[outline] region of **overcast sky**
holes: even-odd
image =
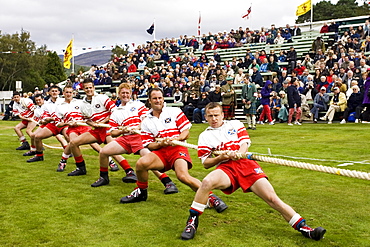
[[[177,37],[181,34],[196,35],[197,31],[199,12],[201,12],[201,33],[215,32],[248,27],[259,30],[262,26],[269,27],[273,23],[277,26],[284,26],[288,23],[293,25],[296,19],[295,12],[298,5],[302,4],[306,0],[232,0],[228,1],[222,0],[209,1],[205,0],[141,0],[132,1],[116,0],[91,0],[87,1],[81,0],[0,0],[0,30],[4,33],[12,34],[23,29],[31,33],[31,39],[36,43],[37,47],[46,44],[49,50],[62,54],[73,34],[74,38],[74,55],[84,52],[81,48],[101,49],[104,45],[108,48],[117,44],[141,44],[154,38],[146,32],[155,19],[155,35],[156,39]],[[240,17],[245,14],[251,5],[252,11],[248,20]],[[338,0],[331,0],[334,4]],[[314,4],[319,1],[312,0]]]

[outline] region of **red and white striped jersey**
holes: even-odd
[[[54,118],[56,117],[55,113],[57,108],[57,104],[58,105],[65,101],[64,100],[63,98],[56,98],[58,99],[54,102],[53,102],[50,97],[44,104],[44,111],[41,117],[44,118],[49,118],[53,117]],[[54,121],[50,122],[53,123]]]
[[[34,111],[34,114],[33,119],[37,122],[39,122],[40,121],[44,111],[44,104],[41,106],[36,105],[36,107]]]
[[[75,99],[71,99],[73,100],[69,103],[65,101],[58,105],[57,109],[56,110],[56,121],[57,123],[62,122],[66,123],[72,121],[78,122],[82,122],[84,118],[83,117],[81,111],[82,100]]]
[[[19,115],[23,117],[28,118],[33,117],[34,114],[35,106],[32,100],[28,98],[21,98],[20,102],[18,103],[14,101],[13,108],[13,115],[17,116]]]
[[[206,158],[208,158],[213,150],[223,150],[238,151],[243,143],[247,143],[250,147],[251,141],[247,132],[243,124],[238,120],[231,120],[229,121],[224,121],[222,125],[218,128],[209,127],[200,134],[198,141],[198,157],[204,162]]]
[[[125,106],[121,105],[115,108],[114,109],[110,117],[110,119],[109,124],[114,128],[112,129],[117,129],[118,126],[125,126],[129,127],[134,128],[138,127],[144,118],[148,113],[148,110],[142,102],[138,101],[128,101]]]
[[[86,99],[86,95],[84,98],[81,107],[81,112],[85,119],[89,119],[92,121],[96,122],[100,122],[106,118],[111,115],[113,109],[116,107],[115,104],[107,95],[103,94],[94,94],[90,103]]]
[[[163,107],[162,112],[158,118],[149,113],[143,121],[141,125],[141,135],[144,147],[151,143],[155,141],[155,138],[176,137],[180,135],[185,129],[190,129],[192,125],[180,108],[174,107]]]

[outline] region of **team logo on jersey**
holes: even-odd
[[[233,135],[236,134],[236,130],[234,129],[229,129],[228,132],[229,135]]]
[[[100,104],[96,104],[95,106],[96,108],[100,108],[101,107]]]
[[[256,168],[253,170],[257,173],[255,174],[259,174],[264,173],[262,169],[263,168]]]
[[[170,123],[171,122],[171,118],[166,118],[165,121],[165,123]]]
[[[187,156],[187,154],[182,152],[179,152],[179,155],[185,157]]]
[[[130,110],[131,112],[132,110],[132,112],[136,110],[136,107],[132,107]]]
[[[79,106],[75,106],[75,109],[78,110],[79,108]]]

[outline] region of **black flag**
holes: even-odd
[[[154,30],[154,22],[150,27],[150,28],[146,30],[148,34],[149,33],[151,36],[153,34]]]

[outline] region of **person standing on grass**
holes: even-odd
[[[39,123],[42,117],[42,115],[44,111],[44,98],[42,94],[37,94],[34,96],[34,100],[36,104],[33,117],[32,116],[33,121],[31,120],[33,122],[37,125],[36,123]],[[31,142],[31,149],[27,152],[22,155],[25,156],[33,156],[36,154],[35,137],[35,133],[43,128],[45,126],[40,126],[39,128],[35,129],[36,130],[32,132],[30,136]]]
[[[223,110],[224,112],[225,118],[229,120],[235,118],[236,97],[236,96],[235,92],[232,86],[234,78],[232,77],[227,77],[226,79],[227,83],[221,87],[222,105]]]
[[[73,96],[73,87],[68,85],[63,88],[64,102],[60,103],[56,109],[55,118],[56,126],[60,128],[63,127],[68,127],[65,135],[68,141],[70,142],[80,135],[91,130],[91,127],[87,126],[78,126],[77,123],[80,122],[80,123],[84,121],[84,118],[81,111],[82,100],[74,99]],[[68,159],[71,155],[70,145],[67,145],[63,153],[60,161],[58,165],[57,172],[64,172]],[[109,164],[111,168],[111,171],[118,171],[119,169],[117,165],[110,158]],[[91,143],[90,145],[95,151],[99,152],[101,148],[98,143]]]
[[[288,87],[287,92],[288,104],[289,108],[288,125],[293,125],[292,122],[293,114],[296,113],[295,118],[295,124],[297,125],[301,125],[300,120],[302,112],[301,107],[301,98],[298,89],[299,82],[296,78],[292,78],[291,85]]]
[[[83,83],[83,89],[86,95],[82,101],[80,109],[82,115],[84,119],[87,119],[86,123],[94,128],[81,134],[69,142],[70,149],[74,157],[76,164],[76,169],[68,174],[68,176],[75,176],[86,175],[86,165],[80,149],[81,145],[96,143],[100,144],[109,142],[113,139],[108,132],[107,134],[108,128],[99,126],[99,124],[106,124],[109,120],[111,114],[115,107],[115,103],[105,94],[97,94],[95,91],[95,87],[91,78],[86,78]],[[120,155],[113,155],[115,159],[126,172],[126,176],[123,180],[127,179],[131,181],[137,179],[127,160]]]
[[[13,115],[15,116],[19,116],[22,121],[15,126],[14,129],[18,137],[21,142],[21,146],[17,147],[16,150],[29,150],[30,146],[27,140],[22,132],[22,129],[26,129],[26,133],[31,137],[33,129],[36,127],[36,123],[35,123],[30,120],[33,116],[34,114],[35,106],[31,99],[27,98],[21,98],[20,93],[16,91],[13,95],[13,102],[14,100],[13,109]],[[30,148],[35,149],[34,145]]]
[[[263,125],[265,117],[267,117],[268,120],[270,125],[274,125],[274,121],[272,119],[271,112],[269,104],[270,104],[270,96],[271,98],[273,94],[272,87],[272,82],[269,80],[267,80],[264,87],[262,88],[261,93],[262,98],[261,99],[261,104],[263,107],[262,112],[260,115],[259,121],[256,123]]]
[[[120,203],[133,203],[147,200],[148,174],[148,170],[157,170],[161,172],[167,171],[171,169],[175,171],[177,178],[183,183],[189,186],[193,191],[197,191],[201,185],[200,181],[189,174],[188,170],[192,168],[192,162],[187,148],[179,146],[174,146],[172,140],[181,141],[187,140],[189,136],[191,124],[184,114],[179,108],[171,107],[165,107],[164,102],[163,91],[158,88],[153,88],[149,93],[149,102],[151,109],[148,115],[143,121],[141,125],[141,130],[143,145],[152,151],[138,160],[136,166],[136,170],[138,179],[137,184],[137,188],[129,195],[121,198]],[[211,192],[207,196],[211,206],[215,207],[216,211],[220,213],[226,209],[227,205],[219,198]],[[159,142],[155,142],[155,138],[164,138]]]
[[[55,121],[55,115],[56,109],[59,104],[64,101],[61,97],[59,99],[60,89],[58,86],[54,85],[49,88],[49,92],[50,98],[44,103],[43,108],[44,110],[41,117],[39,122],[41,125],[39,129],[34,133],[35,147],[36,147],[35,156],[27,160],[27,162],[33,162],[44,161],[43,146],[42,140],[50,137],[55,136],[64,148],[67,146],[67,141],[64,139],[63,134],[65,132],[65,128],[57,128]]]
[[[139,134],[133,132],[133,130],[139,130],[142,121],[149,111],[141,101],[131,101],[132,92],[132,88],[129,83],[121,83],[118,89],[118,93],[121,103],[113,112],[108,123],[112,126],[111,131],[111,136],[117,136],[117,138],[113,140],[101,149],[99,153],[100,169],[100,176],[98,180],[90,186],[97,187],[109,184],[108,168],[109,160],[109,156],[123,154],[131,154],[129,153],[139,154],[143,156],[151,152],[146,148],[144,148]],[[161,173],[157,171],[152,171],[161,181],[165,187],[164,194],[170,194],[177,193],[178,189],[169,177],[165,173]],[[133,171],[134,170],[127,170],[126,174],[132,174],[132,176],[128,176],[123,179],[123,182],[136,182],[137,178]],[[120,129],[119,127],[127,127],[131,129]]]
[[[199,217],[203,213],[207,203],[207,197],[212,189],[220,189],[226,194],[231,194],[240,187],[244,193],[249,192],[253,192],[267,203],[271,207],[279,212],[288,223],[296,230],[302,233],[305,237],[317,240],[322,239],[326,231],[324,228],[320,227],[313,229],[307,225],[305,220],[288,205],[278,197],[259,164],[255,161],[238,157],[237,153],[246,154],[251,143],[249,136],[243,124],[239,120],[229,121],[223,121],[223,116],[222,107],[217,103],[209,103],[206,108],[206,118],[210,126],[205,131],[200,134],[198,142],[198,156],[206,169],[216,166],[216,169],[209,173],[203,180],[200,187],[196,193],[194,200],[190,208],[190,213],[184,230],[181,235],[182,240],[188,240],[193,239],[197,230],[199,222]],[[214,157],[211,152],[215,150],[225,151],[225,153]]]
[[[246,116],[247,123],[248,125],[248,129],[250,129],[255,130],[256,128],[256,103],[255,105],[257,94],[257,90],[255,84],[251,82],[249,76],[247,76],[244,80],[244,84],[242,88],[242,92],[241,97],[243,105],[244,103],[243,112]]]

